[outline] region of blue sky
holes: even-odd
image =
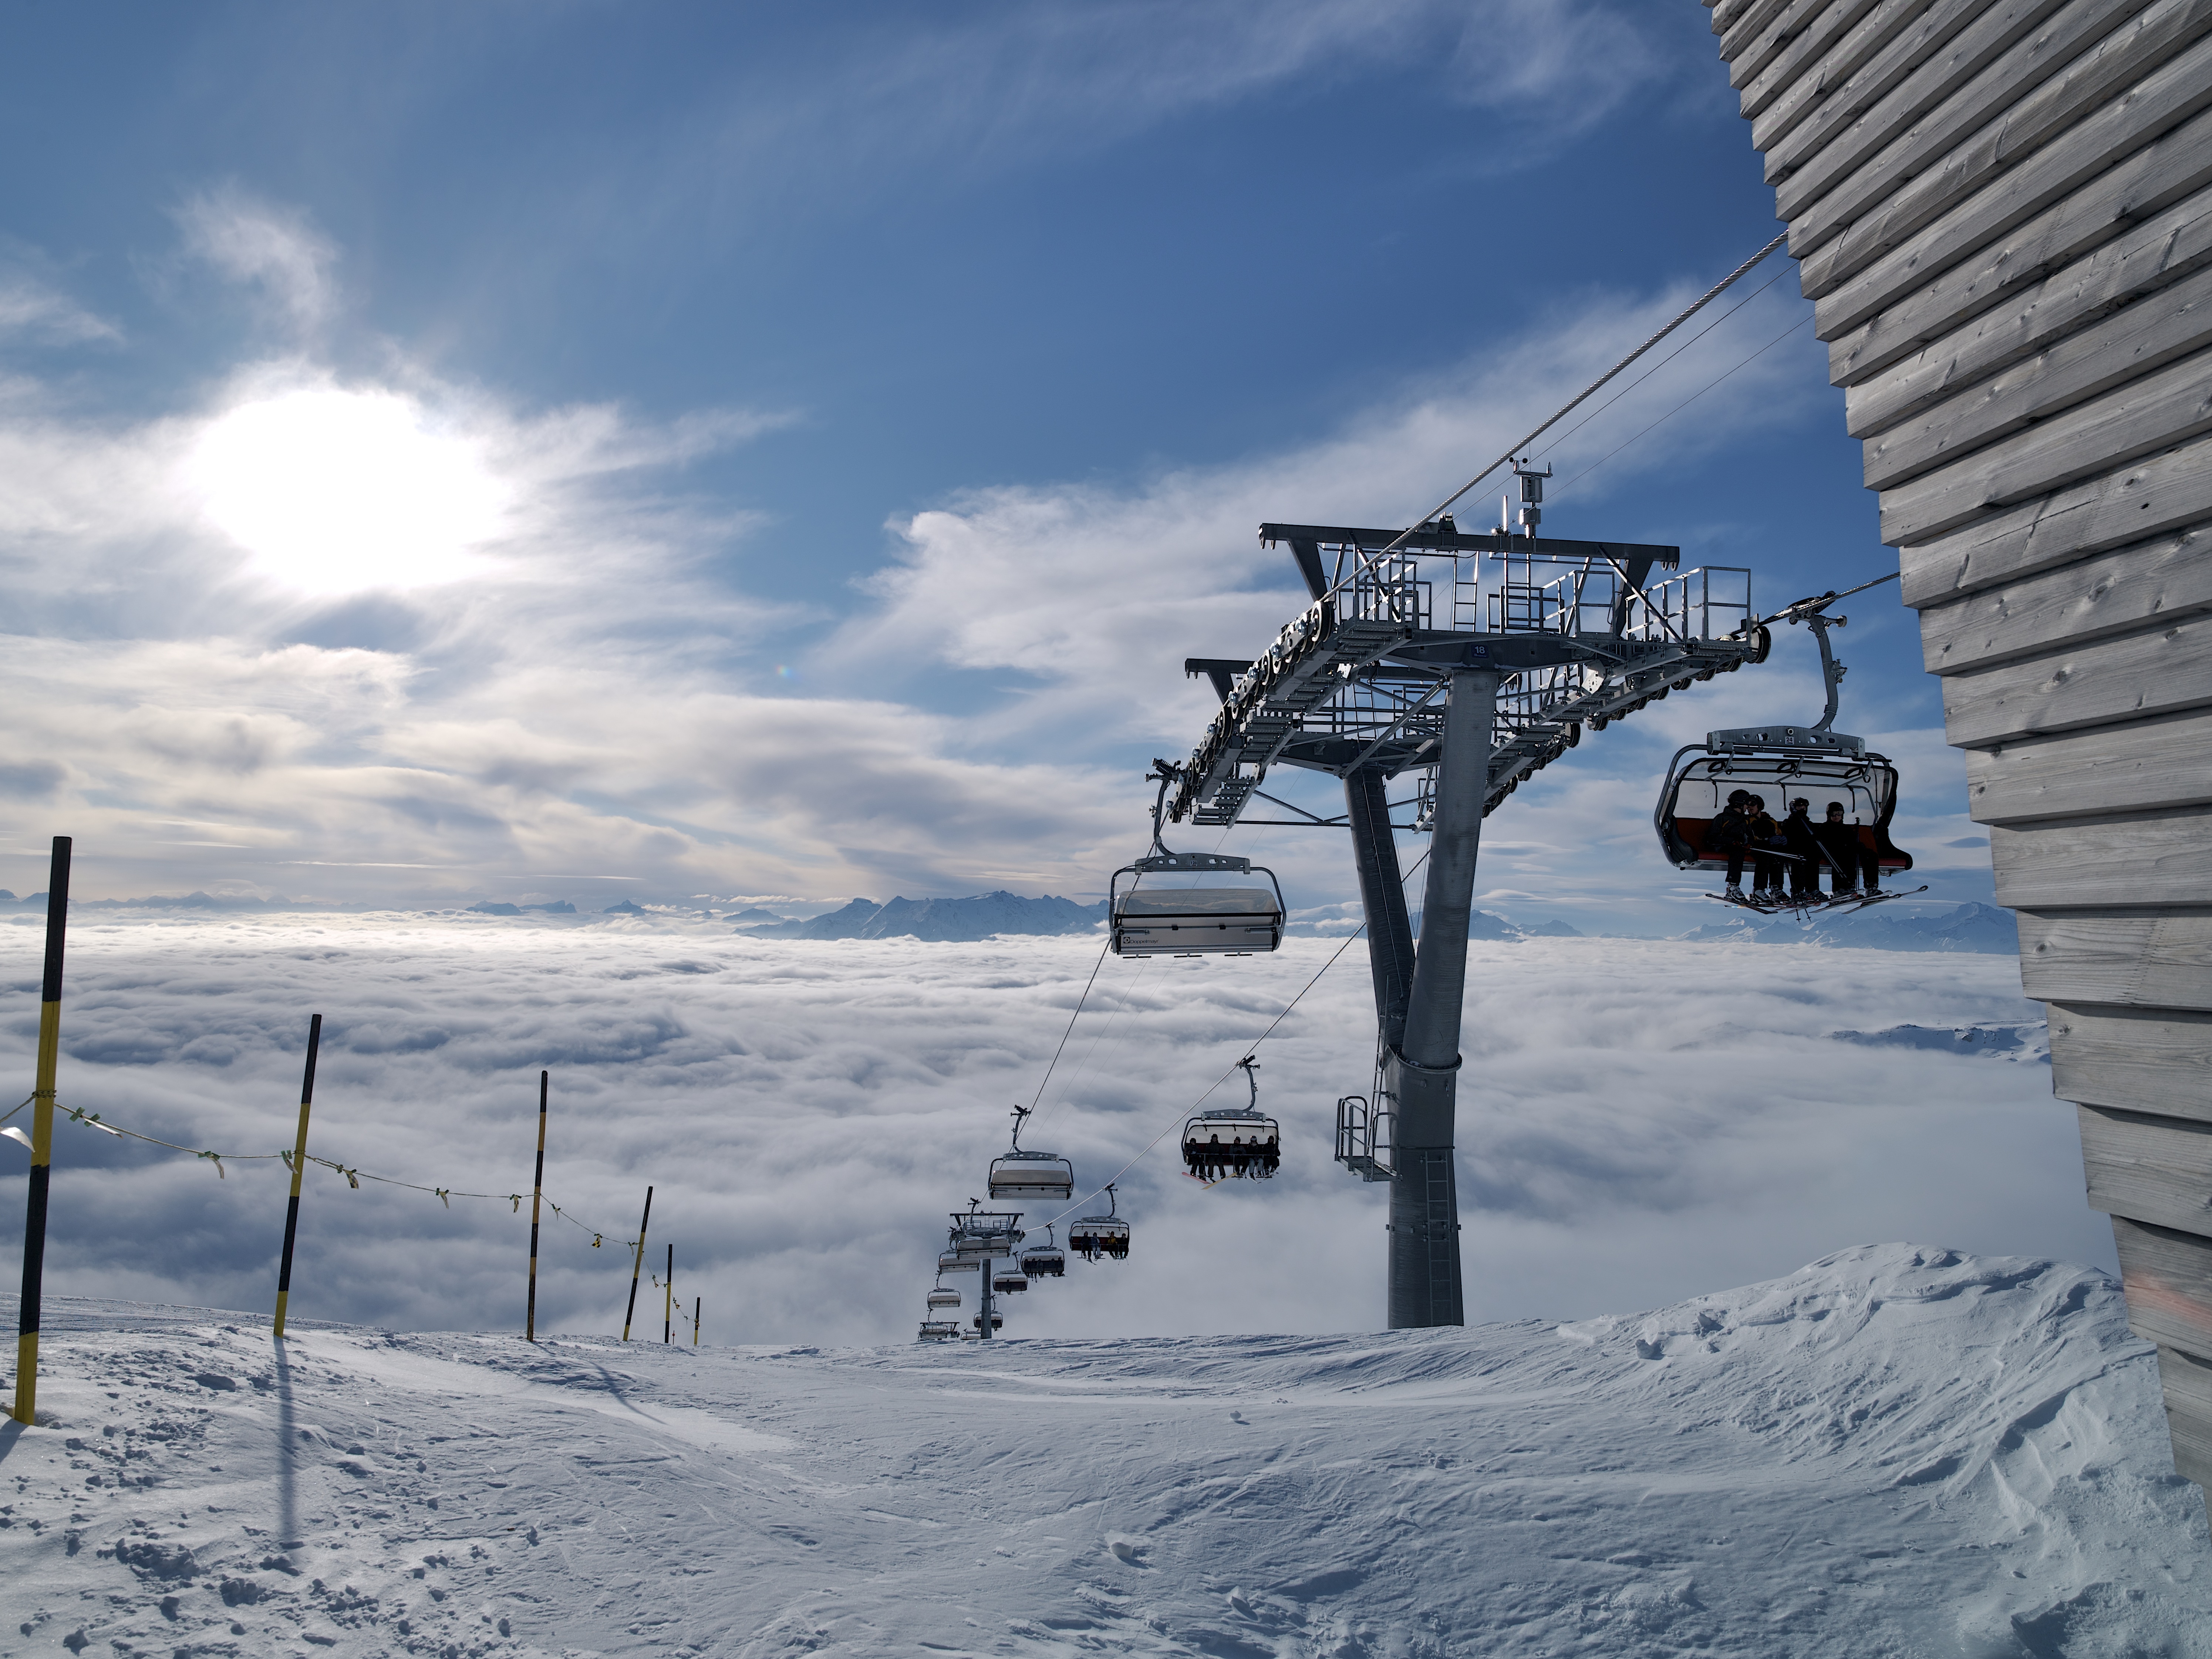
[[[1244,5],[18,7],[0,25],[0,131],[20,165],[0,185],[0,623],[14,728],[0,738],[0,885],[35,889],[46,836],[75,832],[88,896],[204,890],[365,902],[692,896],[823,901],[1008,888],[1091,896],[1143,840],[1144,761],[1188,749],[1211,700],[1180,659],[1256,649],[1299,601],[1288,561],[1255,544],[1261,518],[1407,522],[1774,232],[1771,198],[1694,3]],[[1751,565],[1767,605],[1893,568],[1794,283],[1778,255],[1774,285],[1551,453],[1564,478],[1547,529],[1683,544],[1687,562]],[[1668,748],[1705,726],[1815,712],[1810,641],[1791,638],[1768,666],[1657,707],[1553,769],[1491,821],[1489,905],[1660,931],[1695,906],[1644,822]],[[1907,763],[1901,834],[1951,897],[1987,892],[1978,839],[1911,623],[1890,590],[1853,603],[1846,719]],[[1314,905],[1351,896],[1342,848],[1279,832],[1259,842]]]

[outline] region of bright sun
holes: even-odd
[[[456,580],[477,568],[468,550],[500,534],[512,491],[485,465],[478,444],[435,430],[417,404],[396,393],[322,387],[294,391],[242,404],[214,421],[185,463],[187,477],[214,524],[249,551],[261,573],[310,592],[331,594],[376,587],[411,587]]]

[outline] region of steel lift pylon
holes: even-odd
[[[1255,661],[1190,658],[1185,672],[1212,679],[1223,707],[1188,761],[1176,766],[1170,816],[1204,824],[1282,823],[1348,829],[1365,914],[1378,1029],[1370,1092],[1339,1101],[1336,1158],[1366,1180],[1390,1184],[1388,1318],[1391,1329],[1464,1323],[1454,1133],[1468,943],[1482,821],[1526,780],[1581,740],[1676,689],[1765,658],[1768,640],[1751,605],[1748,570],[1719,567],[1681,572],[1676,547],[1540,538],[1541,477],[1522,468],[1521,532],[1462,532],[1448,515],[1407,531],[1271,523],[1260,526],[1263,543],[1289,545],[1313,600]],[[1276,764],[1332,773],[1343,782],[1345,814],[1327,818],[1268,796],[1259,787]],[[1407,908],[1395,836],[1401,828],[1431,833],[1418,945]],[[1246,817],[1255,798],[1302,815],[1295,819]],[[1417,774],[1410,801],[1388,799],[1392,778]],[[1394,825],[1393,807],[1411,805],[1413,822]],[[1650,586],[1655,569],[1678,573]]]

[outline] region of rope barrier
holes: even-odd
[[[220,1178],[226,1178],[224,1162],[282,1161],[289,1170],[294,1167],[291,1150],[264,1154],[226,1153],[173,1142],[107,1121],[101,1114],[72,1107],[58,1108],[66,1119],[118,1138],[126,1138],[190,1155],[213,1163]],[[374,1174],[319,1155],[307,1153],[303,1161],[325,1168],[344,1177],[351,1189],[359,1190],[364,1181],[435,1195],[449,1212],[453,1198],[509,1200],[512,1213],[519,1216],[520,1203],[528,1194],[465,1191],[413,1182]],[[609,1233],[580,1220],[548,1199],[546,1204],[555,1215],[592,1236],[592,1248],[599,1248]],[[624,1249],[634,1248],[635,1239],[623,1239]]]

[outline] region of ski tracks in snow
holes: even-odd
[[[711,1348],[310,1328],[282,1346],[236,1317],[117,1304],[60,1304],[48,1326],[47,1427],[0,1433],[0,1659],[18,1654],[438,1656],[906,1654],[1305,1656],[1466,1655],[2212,1655],[2212,1563],[2201,1495],[2171,1473],[2148,1346],[2127,1336],[2118,1286],[2087,1268],[1886,1245],[1843,1252],[1780,1279],[1632,1318],[1361,1336],[1006,1343],[939,1349]]]

